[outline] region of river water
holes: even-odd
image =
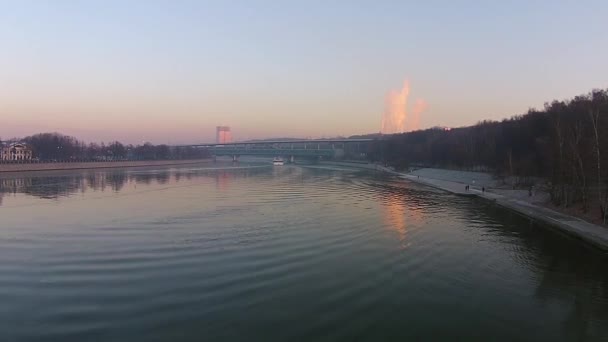
[[[211,164],[187,167],[70,171],[0,176],[0,341],[378,341],[397,340],[608,341],[608,260],[604,255],[481,200],[463,198],[386,176],[339,167]]]

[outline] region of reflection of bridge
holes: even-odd
[[[261,141],[239,142],[220,144],[204,144],[182,145],[183,146],[202,148],[209,148],[212,156],[230,156],[235,160],[240,156],[244,155],[255,156],[266,156],[275,157],[279,156],[292,159],[297,158],[318,159],[322,158],[325,159],[344,156],[345,151],[351,151],[355,154],[359,155],[367,151],[367,144],[374,139],[321,139],[319,140]]]

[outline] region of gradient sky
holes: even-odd
[[[7,138],[45,131],[59,131],[89,141],[110,141],[170,143],[213,141],[215,125],[230,125],[236,139],[271,137],[316,137],[379,132],[386,94],[409,80],[411,101],[422,98],[429,104],[420,121],[422,128],[436,125],[457,126],[472,124],[482,119],[499,119],[526,112],[529,107],[541,107],[545,101],[569,98],[596,88],[608,88],[608,1],[240,1],[50,1],[0,0],[0,137]]]

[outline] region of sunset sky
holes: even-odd
[[[235,139],[274,137],[317,137],[380,132],[387,94],[400,90],[406,80],[410,83],[408,106],[424,100],[425,108],[419,117],[420,127],[470,125],[482,119],[499,119],[523,113],[530,107],[541,107],[545,101],[569,98],[596,88],[608,88],[608,1],[450,1],[129,1],[0,1],[0,137],[7,138],[54,130],[89,141],[180,143],[213,141],[217,125],[231,125]]]

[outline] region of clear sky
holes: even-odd
[[[56,130],[89,141],[110,141],[172,143],[212,141],[216,124],[230,125],[236,139],[271,137],[316,137],[379,132],[387,93],[401,88],[408,79],[410,103],[422,98],[428,106],[420,116],[420,127],[468,125],[483,119],[499,119],[526,112],[529,107],[541,107],[545,101],[569,98],[596,88],[608,88],[608,1],[240,1],[52,1],[0,0],[0,137],[6,138]]]

